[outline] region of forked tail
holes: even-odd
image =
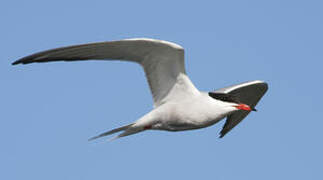
[[[116,133],[120,131],[126,130],[134,124],[135,123],[133,123],[126,125],[109,131],[108,131],[93,137],[88,140],[91,141],[95,139],[109,135]],[[121,137],[123,133],[113,138],[114,139]]]

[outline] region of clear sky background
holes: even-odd
[[[283,1],[279,0],[265,1],[166,1],[67,1],[63,0],[47,1],[29,1],[5,0],[0,2],[0,46],[1,50],[0,57],[0,179],[66,180],[109,179],[215,179],[225,180],[242,179],[248,180],[253,179],[323,179],[322,108],[323,92],[323,42],[323,20],[322,1]],[[185,48],[187,74],[199,90],[209,91],[234,84],[257,79],[267,81],[270,89],[257,106],[258,112],[250,115],[222,139],[217,138],[224,121],[208,128],[177,133],[152,131],[142,133],[109,142],[103,139],[88,143],[88,138],[110,129],[133,122],[152,109],[152,100],[146,79],[140,66],[133,63],[94,61],[68,63],[64,62],[11,66],[12,61],[35,52],[57,47],[91,42],[115,40],[136,37],[146,37],[166,40],[178,43]]]

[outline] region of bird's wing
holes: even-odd
[[[262,81],[256,80],[257,81],[252,81],[220,89],[215,91],[215,92],[231,94],[235,96],[240,102],[248,105],[252,108],[254,108],[258,102],[266,92],[268,88],[268,84]],[[247,111],[238,111],[228,116],[223,128],[220,133],[220,138],[221,138],[239,123],[250,113]]]
[[[20,64],[27,64],[36,62],[65,61],[88,60],[92,59],[113,60],[122,60],[136,62],[143,66],[154,100],[154,106],[158,106],[168,100],[178,97],[191,95],[199,92],[194,86],[188,77],[186,76],[184,64],[184,49],[180,46],[174,43],[158,40],[142,38],[136,39],[128,39],[116,41],[92,43],[58,48],[36,53],[22,58],[12,63],[13,65]]]

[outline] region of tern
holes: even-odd
[[[208,92],[199,91],[193,84],[187,75],[185,70],[184,59],[184,49],[179,45],[171,42],[160,40],[144,38],[135,38],[113,41],[92,43],[63,47],[40,52],[22,58],[12,63],[12,65],[58,61],[97,60],[116,60],[136,62],[142,66],[145,72],[153,98],[154,106],[152,110],[134,122],[124,126],[108,131],[89,139],[92,140],[119,132],[119,134],[111,139],[115,139],[148,130],[155,130],[178,131],[198,129],[213,125],[226,117],[226,121],[220,133],[220,139],[224,136],[247,116],[252,111],[256,111],[255,106],[268,89],[267,83],[259,80],[251,81]]]

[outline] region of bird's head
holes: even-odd
[[[253,108],[246,104],[242,103],[241,102],[237,96],[230,94],[224,93],[212,92],[208,92],[209,96],[213,98],[222,102],[224,103],[226,107],[230,107],[228,108],[232,110],[231,111],[239,110],[250,111],[258,111],[254,108]]]

